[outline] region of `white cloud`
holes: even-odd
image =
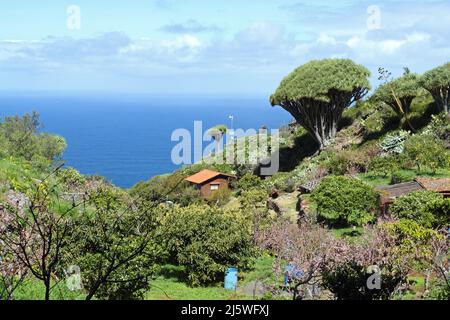
[[[319,37],[317,40],[317,41],[319,44],[330,45],[335,45],[337,44],[337,40],[333,37],[325,33],[321,32],[319,35]]]
[[[356,52],[375,51],[382,54],[392,54],[403,46],[406,42],[406,40],[393,40],[391,39],[379,41],[370,40],[366,38],[358,36],[355,36],[346,41],[347,46]]]

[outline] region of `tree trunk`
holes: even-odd
[[[45,289],[45,301],[49,301],[50,299],[50,279],[46,280],[44,281]]]

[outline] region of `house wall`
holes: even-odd
[[[219,190],[227,189],[229,187],[228,184],[228,179],[221,177],[215,179],[208,181],[203,184],[202,184],[200,189],[202,197],[207,198],[209,198],[214,191],[211,191],[211,185],[219,184]]]

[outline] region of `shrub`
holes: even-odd
[[[224,276],[223,272],[229,267],[236,267],[244,269],[250,266],[254,253],[250,226],[246,226],[240,217],[242,215],[240,210],[229,211],[213,207],[192,205],[188,207],[172,207],[163,220],[159,232],[160,239],[174,261],[180,265],[185,267],[188,274],[187,279],[189,284],[194,286],[213,282]]]
[[[425,211],[431,213],[434,219],[433,224],[434,227],[439,228],[448,226],[450,223],[450,198],[439,198],[441,199],[436,199],[426,204]]]
[[[239,189],[244,190],[249,190],[254,188],[258,188],[261,184],[262,183],[262,179],[255,175],[251,173],[245,173],[239,180],[237,185]]]
[[[450,288],[448,284],[444,281],[436,281],[435,285],[431,288],[430,292],[425,296],[429,299],[434,300],[440,300],[449,301],[450,299]]]
[[[82,186],[86,183],[86,178],[77,171],[76,169],[69,167],[69,168],[57,171],[57,176],[60,182],[64,184],[69,190],[72,190],[78,188]]]
[[[391,156],[380,156],[376,157],[373,157],[368,166],[368,170],[370,174],[386,177],[392,174],[392,172],[398,169],[398,161],[395,157]]]
[[[381,227],[394,237],[395,250],[395,254],[402,258],[409,257],[407,263],[414,267],[416,270],[420,265],[420,263],[427,263],[433,256],[433,242],[440,237],[439,233],[432,229],[425,227],[417,222],[410,220],[401,220],[382,224]]]
[[[399,284],[404,281],[404,277],[399,273],[391,273],[390,270],[386,271],[381,274],[381,282],[382,284],[379,290],[376,289],[372,290],[368,289],[367,284],[368,279],[373,274],[368,266],[359,265],[353,262],[348,262],[336,266],[333,268],[322,274],[324,284],[323,285],[335,295],[338,300],[388,300]]]
[[[427,209],[428,204],[438,201],[442,200],[442,195],[431,191],[421,190],[412,193],[398,198],[390,207],[390,211],[393,216],[398,219],[406,219],[415,221],[423,226],[427,227],[431,227],[437,222],[431,210]]]
[[[176,173],[175,174],[162,176],[156,176],[145,182],[140,182],[131,188],[130,195],[141,200],[160,202],[170,201],[183,206],[186,206],[192,203],[199,203],[203,201],[200,195],[200,191],[194,188],[184,181],[184,174]]]
[[[363,172],[366,168],[366,164],[368,160],[364,153],[352,150],[344,150],[339,152],[335,152],[328,155],[328,159],[324,163],[329,172],[334,175],[343,175],[348,173],[351,171]]]
[[[334,294],[337,300],[385,300],[390,298],[399,284],[403,283],[409,270],[408,261],[404,256],[399,256],[396,251],[395,237],[392,234],[377,226],[373,229],[367,227],[360,241],[352,242],[348,242],[344,240],[337,242],[333,251],[329,256],[321,272],[323,286]],[[377,272],[380,286],[376,286],[377,284],[373,275]],[[370,289],[369,284],[375,285]]]
[[[334,176],[324,178],[320,184],[312,193],[312,198],[317,205],[318,214],[319,220],[322,220],[332,226],[346,226],[350,225],[359,226],[371,221],[374,219],[374,212],[378,203],[378,196],[372,187],[357,179],[349,177]]]
[[[425,134],[417,134],[408,139],[405,143],[405,152],[407,159],[411,160],[416,165],[418,170],[421,171],[425,166],[434,172],[439,168],[449,167],[450,152],[445,147],[442,141],[437,139],[431,135]]]

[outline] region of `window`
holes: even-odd
[[[215,191],[219,190],[219,184],[211,184],[210,189],[211,191]]]

